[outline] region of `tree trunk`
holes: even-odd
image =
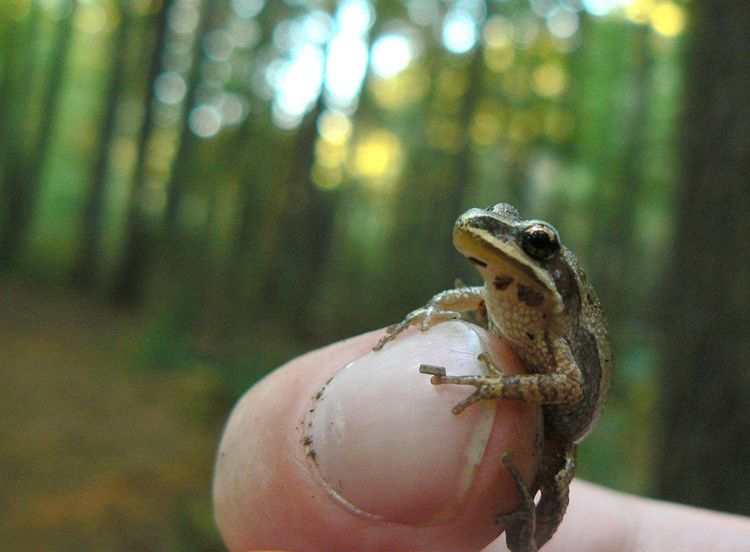
[[[687,60],[687,93],[682,146],[682,168],[672,262],[662,312],[666,343],[663,385],[663,425],[661,433],[657,491],[661,497],[750,515],[750,493],[746,492],[750,474],[750,376],[750,258],[747,241],[750,234],[750,55],[750,12],[745,5],[725,0],[703,0],[695,2],[693,37]]]
[[[9,240],[4,238],[12,224],[12,212],[17,201],[15,198],[22,192],[22,185],[20,181],[22,159],[25,153],[22,148],[24,132],[25,110],[26,100],[20,92],[22,85],[20,76],[22,63],[22,51],[24,46],[30,48],[29,44],[23,44],[22,38],[24,35],[21,23],[17,21],[9,21],[5,19],[0,30],[0,44],[3,53],[2,62],[2,74],[0,74],[0,137],[0,171],[0,212],[2,216],[0,230],[0,242],[8,244]],[[0,251],[0,268],[8,268],[14,260],[13,251]]]
[[[193,56],[190,70],[187,80],[187,93],[182,105],[182,127],[180,133],[178,149],[176,153],[167,187],[166,202],[164,217],[164,230],[167,241],[174,241],[177,228],[177,221],[180,207],[189,179],[192,165],[191,160],[194,156],[196,145],[196,137],[190,128],[189,121],[190,112],[194,105],[201,78],[201,65],[203,58],[202,42],[206,31],[218,23],[220,13],[221,3],[210,0],[204,0],[200,6],[200,22],[193,46]]]
[[[272,247],[268,248],[275,240],[263,240],[261,229],[264,211],[275,211],[268,189],[275,189],[279,181],[278,158],[276,152],[274,132],[268,116],[262,113],[256,100],[252,100],[249,106],[249,114],[237,130],[227,150],[236,156],[237,151],[244,152],[240,159],[230,160],[239,187],[237,200],[240,206],[236,211],[223,265],[222,283],[226,332],[237,327],[237,321],[247,317],[247,313],[260,298],[258,293],[263,274],[269,274],[259,269]],[[262,28],[264,38],[247,54],[252,55],[264,49],[272,38],[270,30],[279,20],[279,10],[283,8],[283,4],[269,2],[256,17]]]
[[[247,280],[243,274],[251,251],[258,256],[260,247],[257,242],[257,221],[261,200],[258,179],[258,170],[250,165],[257,159],[263,158],[257,152],[261,145],[253,138],[260,125],[254,124],[254,119],[251,115],[242,125],[235,140],[231,145],[232,151],[254,152],[238,164],[237,175],[239,183],[239,200],[240,206],[236,214],[225,258],[223,280],[224,296],[227,303],[227,321],[231,323],[235,320],[234,312],[243,312],[247,307],[250,298],[244,285]],[[254,273],[251,278],[256,279]]]
[[[67,67],[68,53],[72,36],[72,24],[78,3],[73,3],[71,11],[64,20],[58,21],[52,41],[51,58],[40,109],[39,127],[33,136],[33,143],[27,159],[24,145],[28,95],[24,87],[29,69],[25,62],[32,59],[36,46],[35,20],[31,18],[27,34],[26,47],[28,51],[14,78],[20,79],[15,99],[19,108],[6,132],[9,139],[4,145],[10,153],[5,163],[3,188],[6,216],[0,237],[0,267],[12,266],[21,255],[24,249],[37,193],[40,186],[45,162],[51,140],[61,92],[61,84]]]
[[[462,99],[458,122],[461,126],[462,138],[462,146],[454,158],[453,176],[447,184],[447,189],[444,198],[435,198],[437,202],[442,202],[442,209],[436,209],[434,224],[434,228],[451,229],[457,217],[466,209],[465,200],[471,184],[476,182],[473,172],[474,152],[471,135],[471,128],[478,101],[482,98],[485,66],[484,61],[484,49],[479,42],[470,55],[471,57],[467,64],[466,69],[468,83]],[[447,282],[456,277],[457,264],[463,260],[456,252],[451,239],[440,240],[437,253],[442,260],[440,264],[443,268],[442,280]]]
[[[324,109],[322,93],[312,110],[301,124],[292,144],[291,166],[284,199],[284,206],[278,231],[280,235],[276,254],[281,258],[271,266],[283,266],[285,270],[267,274],[270,280],[265,283],[264,289],[287,317],[292,326],[299,330],[300,337],[306,338],[311,336],[312,303],[322,279],[324,266],[328,255],[331,238],[337,193],[319,189],[312,180],[311,171],[315,158],[315,146],[318,134],[317,122]]]
[[[645,310],[644,294],[653,287],[653,279],[644,284],[643,278],[623,280],[620,276],[641,259],[641,234],[635,226],[639,196],[646,177],[644,150],[647,146],[647,137],[649,126],[653,73],[653,58],[651,50],[651,29],[646,25],[633,29],[633,50],[627,54],[633,60],[628,71],[631,81],[627,83],[629,103],[624,107],[624,123],[622,129],[622,149],[611,161],[618,167],[613,175],[614,180],[599,188],[594,200],[597,206],[608,205],[606,210],[602,209],[602,219],[599,225],[600,236],[590,276],[597,282],[600,295],[615,319],[626,319],[625,313],[635,316],[642,315]]]
[[[154,43],[152,47],[150,64],[145,97],[145,111],[141,131],[129,203],[125,247],[113,294],[116,302],[123,305],[129,305],[139,302],[143,295],[147,273],[152,236],[148,229],[143,205],[147,173],[146,160],[149,145],[154,128],[155,108],[155,101],[153,97],[153,89],[155,81],[161,70],[161,59],[166,45],[167,33],[167,15],[174,0],[166,0],[155,17]]]
[[[100,133],[98,139],[91,183],[85,205],[80,231],[79,251],[72,275],[72,285],[85,289],[90,288],[96,280],[98,272],[102,223],[102,211],[104,204],[109,156],[115,136],[116,116],[122,93],[127,53],[129,18],[126,6],[122,5],[120,10],[121,18],[113,38],[112,59],[110,67],[109,84]]]

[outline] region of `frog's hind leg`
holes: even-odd
[[[495,516],[495,523],[505,525],[506,543],[511,552],[534,552],[538,550],[536,539],[537,510],[532,492],[525,484],[515,463],[508,453],[503,453],[501,459],[516,485],[521,498],[521,505],[513,512]]]
[[[535,543],[540,547],[551,538],[559,526],[566,512],[569,502],[569,486],[575,475],[576,469],[576,450],[574,444],[561,444],[553,454],[545,453],[544,464],[544,471],[541,483],[541,497],[536,509],[537,516],[535,532]]]
[[[555,445],[552,452],[545,452],[542,471],[537,481],[540,492],[539,504],[534,504],[532,492],[537,488],[537,483],[530,489],[526,486],[517,467],[510,456],[505,452],[502,457],[502,462],[512,477],[521,496],[521,506],[513,512],[496,516],[495,521],[506,525],[506,543],[511,552],[535,552],[551,538],[559,526],[566,512],[569,501],[569,486],[575,474],[576,467],[575,456],[575,445]]]

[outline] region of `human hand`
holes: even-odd
[[[506,550],[494,515],[513,511],[518,505],[518,490],[499,459],[502,452],[509,452],[528,482],[536,468],[542,414],[538,407],[515,401],[492,401],[472,406],[457,417],[449,409],[473,390],[459,386],[429,386],[429,377],[418,372],[419,363],[439,364],[455,374],[479,373],[478,353],[488,350],[505,372],[518,373],[521,367],[506,344],[476,327],[460,322],[446,322],[422,334],[404,335],[377,354],[370,351],[383,332],[375,332],[341,342],[290,361],[250,389],[234,408],[221,442],[214,481],[214,502],[217,524],[230,551],[259,550],[481,550],[496,552]],[[569,513],[544,551],[593,550],[716,550],[722,538],[737,551],[737,542],[750,543],[750,523],[745,519],[630,497],[583,482],[574,482]]]

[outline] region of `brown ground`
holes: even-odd
[[[140,320],[69,292],[36,292],[21,284],[0,279],[0,550],[220,550],[210,514],[210,471],[222,416],[210,415],[218,383],[209,370],[197,366],[162,372],[137,368],[137,354],[142,332]]]

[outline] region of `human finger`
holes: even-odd
[[[227,424],[219,449],[214,482],[215,517],[229,550],[477,550],[497,537],[503,528],[495,524],[495,516],[516,509],[519,497],[514,482],[499,460],[503,451],[512,455],[528,482],[534,473],[541,425],[540,408],[517,401],[478,402],[456,417],[450,409],[474,389],[455,385],[434,386],[417,370],[420,364],[444,365],[450,375],[479,374],[482,367],[476,355],[488,351],[504,372],[519,373],[519,365],[507,345],[475,326],[460,322],[445,322],[424,333],[406,334],[376,353],[370,350],[382,332],[373,332],[313,352],[287,363],[250,389],[237,404]]]

